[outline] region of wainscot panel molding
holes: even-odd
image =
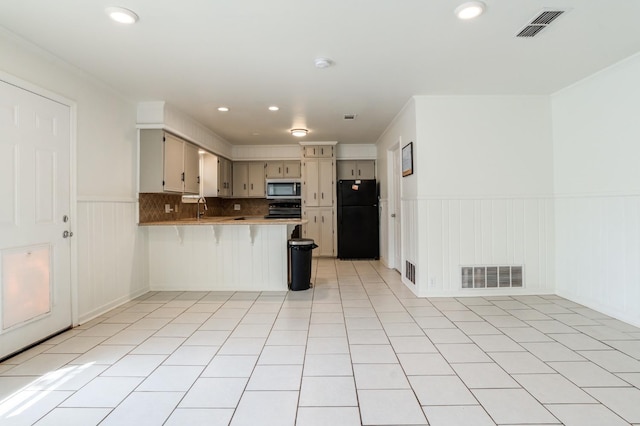
[[[149,249],[149,281],[151,290],[207,291],[216,290],[247,291],[287,291],[287,227],[266,225],[254,227],[247,225],[204,226],[154,226],[147,229]]]
[[[504,197],[488,199],[421,199],[416,201],[419,214],[419,261],[416,266],[418,292],[420,296],[444,296],[530,294],[550,294],[555,292],[554,215],[554,198],[526,198]],[[461,266],[476,265],[523,265],[524,288],[461,289]],[[408,228],[402,235],[413,239],[416,234],[412,228],[411,214],[404,210],[411,205],[403,200],[403,221],[409,219]],[[412,241],[408,241],[404,248],[411,250]]]
[[[419,201],[414,199],[402,199],[401,201],[401,215],[402,219],[401,224],[402,243],[401,256],[401,264],[398,269],[401,273],[403,283],[412,291],[418,295],[420,290],[419,285],[422,271],[420,271],[419,242],[425,243],[426,239],[426,232],[419,233],[420,229],[419,224]],[[407,261],[416,266],[416,273],[415,284],[408,280],[406,266]]]
[[[380,227],[379,233],[380,239],[380,260],[383,265],[388,268],[396,267],[393,264],[393,247],[389,239],[389,231],[390,221],[389,204],[387,199],[381,199],[379,201]]]
[[[78,300],[79,322],[83,323],[148,291],[147,266],[148,262],[146,239],[143,232],[136,224],[137,205],[135,200],[129,201],[87,201],[80,198],[77,209],[78,213],[77,224],[73,238],[77,238],[78,264]]]
[[[557,294],[603,313],[640,327],[640,196],[636,194],[622,196],[577,196],[557,197],[556,202],[556,216]]]

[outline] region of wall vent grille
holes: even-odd
[[[523,276],[523,266],[519,265],[506,265],[502,266],[488,265],[475,265],[471,266],[461,266],[461,281],[463,289],[505,288],[520,288],[524,287]]]
[[[405,261],[405,276],[408,280],[414,284],[415,284],[416,280],[416,269],[414,264],[408,261]]]
[[[567,11],[564,10],[544,10],[539,13],[523,28],[516,34],[516,38],[532,38],[538,34],[553,22],[561,15]]]

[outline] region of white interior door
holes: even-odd
[[[0,206],[0,359],[72,325],[70,237],[70,156],[71,146],[70,107],[0,80],[0,195],[2,199]]]
[[[392,226],[394,226],[394,266],[402,275],[402,268],[401,241],[402,237],[401,226],[401,165],[400,144],[393,150],[393,195],[394,215]]]

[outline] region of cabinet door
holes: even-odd
[[[232,193],[233,197],[247,197],[249,192],[248,191],[248,163],[233,163],[233,191]]]
[[[300,161],[283,161],[283,177],[292,178],[300,178],[301,174],[301,165]]]
[[[232,185],[233,179],[232,168],[232,163],[229,159],[225,159],[224,164],[225,164],[224,177],[225,188],[224,193],[226,197],[231,197],[232,195]]]
[[[280,178],[284,176],[284,171],[283,162],[279,161],[269,161],[266,165],[266,178]]]
[[[318,187],[319,183],[318,178],[319,174],[319,164],[317,160],[310,160],[305,162],[303,189],[305,191],[304,198],[306,206],[319,206],[319,200]]]
[[[311,209],[305,210],[303,216],[308,222],[307,224],[303,225],[303,229],[302,233],[304,238],[309,238],[314,240],[315,244],[320,246],[321,232],[321,220],[320,215],[318,209],[313,208]],[[318,255],[318,248],[313,251],[313,255],[316,256]]]
[[[353,161],[342,160],[337,162],[337,179],[339,180],[343,179],[346,180],[357,179],[356,174],[356,163],[357,162]]]
[[[328,146],[321,146],[317,147],[317,151],[318,153],[317,157],[328,158],[332,158],[333,156],[334,147],[332,146],[326,145]]]
[[[326,160],[318,160],[318,206],[333,206],[334,181],[333,170],[333,160],[328,159]]]
[[[199,194],[200,189],[199,158],[199,154],[198,152],[199,148],[194,145],[184,142],[184,193]]]
[[[314,146],[305,146],[303,149],[303,156],[306,158],[313,158],[317,157],[319,152],[318,147]]]
[[[357,175],[354,179],[375,179],[375,160],[363,160],[357,162]]]
[[[265,197],[265,167],[264,163],[260,162],[253,162],[249,163],[248,170],[248,197]]]
[[[226,193],[227,187],[227,166],[228,168],[227,160],[224,158],[218,157],[218,194],[220,197],[224,197],[228,196],[227,191]]]
[[[317,249],[319,256],[334,256],[334,246],[333,241],[334,237],[333,220],[333,208],[324,208],[319,210],[320,224],[320,243]]]
[[[183,148],[183,141],[169,134],[165,134],[164,149],[164,191],[175,192],[183,192],[184,187],[182,177],[184,161]]]
[[[200,156],[200,194],[204,197],[216,197],[220,195],[219,190],[218,169],[219,171],[218,157],[210,153],[206,153]]]

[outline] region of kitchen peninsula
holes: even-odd
[[[307,223],[304,219],[266,219],[261,216],[215,216],[210,217],[141,223],[145,228],[147,234],[149,266],[149,281],[151,290],[209,291],[216,290],[243,291],[288,291],[287,242],[295,226]]]

